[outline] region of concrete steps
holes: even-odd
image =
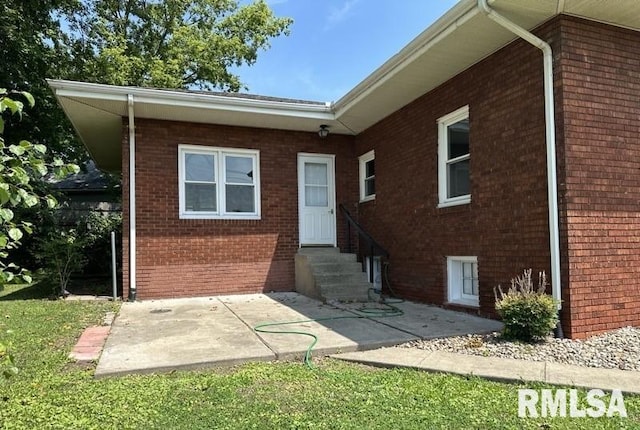
[[[362,270],[361,263],[357,262],[357,254],[341,253],[338,248],[301,248],[295,258],[295,268],[296,292],[325,302],[335,300],[353,302],[365,302],[369,300],[369,289],[373,286],[368,281],[366,274]]]

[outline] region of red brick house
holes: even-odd
[[[640,322],[640,9],[635,1],[520,0],[462,1],[340,100],[327,104],[259,97],[110,86],[66,81],[49,82],[97,164],[103,169],[122,172],[124,219],[124,286],[142,298],[168,297],[294,290],[294,258],[300,247],[318,245],[346,247],[346,226],[337,205],[343,204],[389,253],[389,276],[396,292],[407,298],[476,311],[482,315],[494,315],[493,288],[529,267],[549,273],[554,296],[562,299],[562,322],[565,335],[579,337]],[[325,124],[330,134],[322,139],[317,132]]]

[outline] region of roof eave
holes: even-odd
[[[341,98],[334,103],[334,109],[338,118],[347,110],[390,79],[407,64],[426,51],[437,41],[453,31],[473,16],[479,13],[476,0],[462,0],[419,35],[400,51],[372,73]]]
[[[315,116],[325,114],[332,114],[331,102],[323,104],[261,100],[238,97],[228,97],[212,94],[205,94],[135,87],[117,86],[61,80],[48,79],[47,81],[58,97],[81,98],[89,98],[100,100],[120,101],[126,104],[128,95],[133,95],[136,102],[181,107],[192,107],[252,113],[275,114],[297,116]]]

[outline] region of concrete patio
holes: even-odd
[[[356,310],[363,304],[335,307],[295,293],[263,294],[160,300],[124,303],[113,324],[95,373],[99,377],[136,373],[162,372],[177,369],[190,369],[233,365],[249,361],[266,361],[302,358],[312,340],[309,336],[255,332],[254,327],[262,323],[297,321],[304,321],[297,324],[269,327],[273,330],[293,330],[311,333],[319,338],[313,353],[315,357],[342,352],[360,351],[395,345],[416,339],[443,337],[472,333],[483,333],[502,329],[499,322],[422,304],[404,302],[394,305],[404,313],[400,317],[366,316]]]

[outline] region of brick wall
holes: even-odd
[[[446,255],[478,255],[480,283],[480,314],[494,316],[492,289],[528,267],[549,272],[548,214],[543,104],[542,63],[540,51],[518,40],[393,114],[356,138],[356,155],[376,149],[376,200],[358,205],[360,220],[391,253],[390,279],[395,289],[403,296],[439,304],[446,303]],[[558,17],[534,31],[553,46],[554,56],[559,185],[563,313],[564,334],[577,338],[628,325],[640,325],[640,215],[640,151],[638,144],[640,133],[640,33],[570,17]],[[468,103],[470,111],[471,205],[437,209],[437,119]]]
[[[446,255],[477,256],[480,282],[480,315],[494,315],[494,285],[509,285],[509,280],[526,268],[549,271],[549,242],[545,145],[542,56],[539,50],[519,40],[477,64],[373,126],[356,138],[357,156],[375,148],[376,162],[376,200],[359,204],[359,216],[365,226],[390,252],[390,281],[395,290],[404,297],[443,305],[447,299],[446,278]],[[470,117],[471,191],[471,204],[438,209],[438,140],[437,119],[465,105],[469,105]],[[538,32],[552,43],[556,43],[557,23],[549,23]]]
[[[293,256],[298,246],[296,153],[301,152],[336,153],[337,203],[345,203],[391,255],[390,279],[394,289],[404,297],[439,304],[446,302],[446,255],[478,255],[480,283],[480,315],[495,316],[493,289],[529,267],[549,272],[549,240],[541,51],[518,39],[511,44],[353,138],[332,135],[320,141],[315,134],[141,120],[137,123],[138,263],[138,292],[140,298],[284,290],[293,289]],[[640,288],[640,216],[637,211],[640,194],[638,137],[640,133],[640,36],[635,32],[569,17],[559,17],[535,31],[554,48],[560,211],[561,254],[565,333],[575,338],[630,324],[639,326]],[[261,149],[262,221],[178,220],[177,145],[181,143]],[[471,204],[438,209],[437,119],[466,104],[470,109]],[[376,150],[376,200],[357,204],[357,156],[372,149]],[[128,145],[123,134],[123,183],[124,229],[128,230]],[[128,288],[128,242],[125,234],[124,280]],[[344,224],[338,215],[338,244],[344,245]]]
[[[562,20],[562,40],[559,69],[563,83],[562,97],[558,106],[562,116],[565,144],[561,162],[566,168],[561,179],[565,199],[562,208],[565,225],[563,230],[564,284],[570,286],[565,307],[567,326],[565,330],[575,338],[628,325],[640,325],[640,159],[640,33],[593,22],[567,17]]]
[[[333,135],[321,140],[317,134],[136,119],[137,286],[139,299],[275,291],[290,291],[294,289],[294,255],[298,247],[297,152],[336,154],[336,183],[337,202],[352,201],[357,198],[357,163],[351,137]],[[177,168],[178,144],[255,149],[260,150],[262,220],[182,220],[178,218],[178,189]],[[128,132],[125,127],[123,141],[123,185],[124,231],[128,233]],[[128,291],[128,240],[124,237],[124,275],[125,295]],[[345,232],[342,223],[338,223],[338,244],[343,245]]]

